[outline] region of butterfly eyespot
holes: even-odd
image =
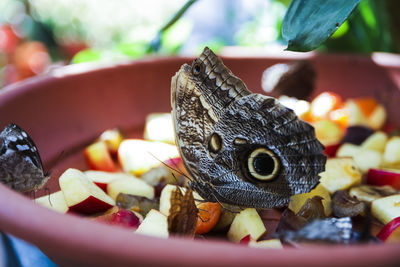
[[[222,147],[222,140],[220,136],[218,134],[214,133],[211,137],[209,143],[209,150],[214,153],[217,153]]]
[[[271,151],[265,148],[257,148],[251,152],[248,158],[248,170],[252,178],[262,181],[270,181],[274,179],[277,175],[279,171],[280,167],[280,163],[278,159],[275,154]]]
[[[192,68],[192,71],[193,75],[197,76],[198,75],[200,74],[201,68],[200,64],[199,63],[195,63]]]

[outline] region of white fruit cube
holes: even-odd
[[[59,179],[59,184],[64,196],[65,201],[70,210],[74,212],[85,214],[92,214],[105,211],[115,205],[114,200],[109,197],[105,192],[96,185],[82,172],[76,169],[70,168],[61,175]]]
[[[158,237],[167,238],[169,234],[168,229],[168,223],[167,216],[156,210],[152,209],[148,213],[136,231],[136,233],[154,236]]]
[[[35,202],[39,204],[44,206],[62,213],[66,213],[68,211],[68,207],[65,201],[63,192],[62,191],[58,191],[49,195],[46,195],[35,199]]]
[[[107,190],[107,185],[111,182],[117,179],[126,178],[136,178],[132,175],[127,173],[119,172],[114,172],[116,173],[111,172],[97,171],[89,170],[84,172],[86,176],[90,179],[98,186],[105,191]]]
[[[122,178],[114,180],[107,185],[107,191],[109,195],[110,196],[115,200],[117,197],[119,193],[129,194],[138,196],[142,196],[147,198],[149,199],[153,199],[154,197],[154,187],[139,179],[134,177],[131,177],[127,178]]]
[[[361,149],[356,152],[353,158],[356,164],[361,171],[361,172],[366,173],[371,168],[377,168],[381,165],[383,157],[381,153],[375,150],[361,148]]]
[[[171,113],[152,113],[147,116],[146,119],[144,138],[149,140],[156,141],[166,142],[171,144],[175,144],[175,135],[174,131],[172,118]]]
[[[386,145],[384,153],[384,161],[386,165],[397,166],[399,166],[400,168],[400,137],[396,136],[389,139]]]
[[[377,199],[372,202],[371,209],[372,214],[380,221],[384,224],[388,223],[392,220],[397,217],[400,217],[400,194],[395,194],[397,195],[393,195]]]
[[[256,240],[260,238],[266,231],[264,224],[255,208],[246,208],[236,215],[232,223],[227,235],[229,240],[234,242],[239,243],[242,238],[250,234],[251,240]]]
[[[386,144],[388,140],[388,138],[387,134],[381,131],[377,131],[368,137],[361,145],[362,149],[363,148],[374,150],[379,152],[382,153],[384,152]]]
[[[329,158],[326,163],[326,167],[324,172],[320,173],[320,182],[324,188],[326,188],[331,194],[338,190],[344,190],[361,183],[362,173],[358,169],[353,159],[351,158]]]
[[[161,142],[156,142],[137,139],[127,139],[122,142],[119,147],[118,152],[118,157],[122,167],[124,171],[139,176],[150,169],[159,165],[163,162],[169,159],[178,157],[179,155],[177,148],[173,145],[168,144]]]
[[[338,150],[337,149],[336,157],[354,157],[355,154],[360,150],[360,146],[359,146],[352,144],[348,143],[344,143],[344,144],[340,146]]]
[[[268,240],[264,240],[256,242],[256,241],[251,240],[249,243],[249,247],[258,248],[278,249],[282,249],[284,247],[279,239],[270,239]]]

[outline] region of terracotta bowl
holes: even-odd
[[[37,144],[46,169],[53,173],[49,185],[51,191],[59,190],[58,175],[69,167],[86,168],[80,150],[106,129],[118,126],[133,136],[141,136],[146,114],[153,112],[170,112],[170,79],[184,62],[191,62],[191,58],[150,58],[124,64],[110,66],[76,65],[58,69],[47,75],[27,80],[4,89],[0,93],[0,128],[13,121],[28,131]],[[128,230],[101,224],[77,216],[60,214],[37,205],[29,198],[0,185],[0,229],[37,245],[60,266],[122,266],[126,265],[149,266],[316,266],[398,266],[400,259],[400,245],[321,246],[301,249],[269,250],[250,248],[221,241],[188,240],[179,238],[159,239],[135,234]],[[375,96],[385,103],[392,123],[400,125],[399,113],[400,93],[400,57],[393,55],[381,54],[370,57],[343,55],[319,55],[307,54],[301,57],[311,59],[318,72],[317,91],[329,90],[338,92],[345,97],[366,96]],[[252,91],[261,92],[260,80],[263,70],[272,64],[298,59],[298,56],[252,57],[227,57],[223,61],[235,74],[242,78]],[[36,196],[44,193],[39,191]]]

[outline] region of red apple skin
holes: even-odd
[[[380,186],[388,185],[398,190],[400,190],[400,171],[396,172],[391,170],[379,169],[369,169],[369,170],[367,174],[367,183],[371,185]]]
[[[384,242],[386,242],[390,240],[391,242],[394,241],[400,242],[400,217],[397,217],[385,225],[378,234],[377,237],[380,240]]]
[[[334,144],[325,146],[324,153],[327,157],[335,157],[336,155],[336,153],[339,148],[342,144],[343,143],[336,143],[338,144]]]
[[[109,184],[105,183],[95,182],[94,183],[107,194],[107,185]]]
[[[140,224],[140,219],[132,212],[131,211],[119,208],[117,212],[100,216],[94,219],[97,221],[105,223],[112,225],[116,225],[129,228],[137,228]]]
[[[90,169],[95,170],[97,170],[109,172],[115,172],[117,169],[109,151],[105,143],[103,142],[96,142],[85,148],[84,153],[85,158]]]
[[[80,214],[85,215],[89,215],[97,213],[103,212],[113,207],[113,206],[95,197],[91,196],[90,196],[83,201],[79,203],[69,207],[69,211],[71,212]]]
[[[251,235],[249,235],[251,234],[247,235],[240,240],[239,244],[246,245],[248,245],[250,243],[251,239]]]

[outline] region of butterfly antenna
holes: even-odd
[[[192,181],[192,178],[188,176],[185,174],[180,170],[179,169],[176,164],[173,160],[172,158],[169,158],[172,163],[173,161],[173,165],[174,164],[176,168],[173,167],[169,165],[163,161],[159,159],[154,155],[152,153],[148,152],[151,156],[152,156],[162,164],[168,168],[178,173],[189,180]]]
[[[50,191],[49,187],[46,186],[44,189],[44,190],[48,197],[49,202],[51,207],[53,207],[50,196]]]

